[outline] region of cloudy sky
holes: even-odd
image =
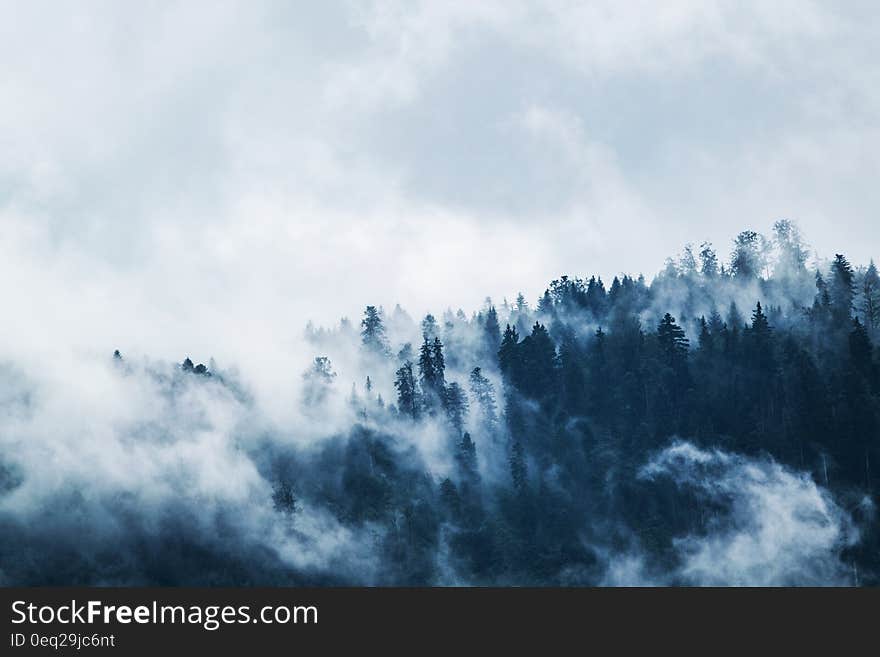
[[[122,348],[165,358],[217,356],[228,360],[269,359],[311,319],[323,322],[357,314],[365,303],[406,305],[414,315],[451,306],[474,310],[486,296],[536,295],[559,273],[656,272],[685,242],[711,239],[724,253],[737,230],[765,230],[779,217],[795,218],[820,256],[842,251],[859,263],[880,255],[877,218],[880,201],[880,10],[873,2],[519,2],[514,0],[470,2],[42,2],[0,1],[0,280],[5,310],[0,331],[3,354]]]

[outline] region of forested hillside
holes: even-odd
[[[128,361],[123,344],[112,360],[113,376],[161,391],[153,416],[115,429],[120,453],[182,450],[203,427],[224,426],[210,445],[218,474],[254,470],[230,502],[224,481],[207,488],[181,474],[168,489],[128,488],[122,471],[115,487],[89,498],[71,486],[24,513],[9,510],[29,471],[14,453],[3,454],[3,542],[0,565],[8,583],[398,584],[557,585],[674,584],[880,584],[880,526],[875,516],[880,470],[880,280],[874,263],[853,264],[841,253],[826,261],[809,253],[792,222],[779,221],[768,238],[749,230],[736,236],[730,253],[717,253],[710,244],[686,248],[649,282],[642,276],[560,276],[537,300],[489,301],[473,314],[449,310],[414,321],[404,310],[367,306],[360,320],[306,329],[313,360],[302,376],[297,425],[281,426],[264,421],[248,386],[234,371],[186,360],[178,367]],[[181,462],[169,457],[162,467],[177,468]],[[4,403],[21,405],[26,391]]]

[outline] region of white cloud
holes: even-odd
[[[5,297],[13,315],[27,320],[6,329],[7,351],[19,354],[72,346],[100,350],[120,346],[171,357],[198,347],[228,360],[266,362],[255,351],[294,354],[294,337],[309,317],[327,322],[373,301],[389,306],[399,301],[417,313],[452,305],[473,308],[487,295],[539,294],[548,279],[561,273],[655,272],[680,244],[710,237],[720,246],[743,226],[763,227],[782,214],[800,219],[808,239],[822,252],[845,251],[858,262],[875,254],[873,215],[878,146],[877,51],[871,36],[879,15],[870,5],[841,8],[827,3],[494,3],[447,2],[302,5],[227,2],[129,6],[34,3],[16,9],[16,20],[1,21],[0,159],[0,276],[17,284]],[[253,335],[255,345],[242,346],[240,335]]]
[[[683,536],[674,541],[682,562],[677,574],[685,583],[714,586],[775,586],[851,584],[853,575],[840,557],[840,551],[858,542],[859,533],[848,513],[805,473],[797,473],[771,461],[754,460],[716,450],[702,450],[689,443],[679,442],[664,450],[640,472],[644,478],[671,477],[679,486],[694,490],[700,498],[719,505],[722,511],[707,520],[705,533]]]

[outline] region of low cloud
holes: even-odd
[[[858,542],[859,532],[851,516],[821,487],[806,474],[792,471],[770,460],[749,458],[715,449],[701,449],[688,442],[677,442],[661,452],[639,472],[639,477],[649,480],[669,478],[679,487],[695,494],[711,514],[705,518],[703,532],[677,537],[673,543],[681,562],[674,579],[692,585],[733,586],[845,585],[854,583],[854,571],[841,557],[842,551]],[[630,575],[640,563],[635,559],[626,564]],[[621,564],[614,565],[616,581],[621,581]]]

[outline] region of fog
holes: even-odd
[[[635,369],[613,354],[606,409],[574,408],[584,389],[552,404],[517,389],[484,336],[489,307],[526,338],[536,321],[547,325],[557,352],[573,353],[580,379],[596,376],[596,363],[583,364],[598,328],[624,343],[623,316],[651,351],[659,319],[670,311],[690,338],[690,367],[696,371],[701,316],[746,326],[757,301],[763,302],[783,353],[783,338],[795,339],[833,386],[849,379],[848,325],[826,331],[809,312],[835,254],[845,252],[857,269],[852,314],[869,326],[862,284],[880,247],[874,228],[880,143],[876,8],[870,3],[674,3],[667,6],[504,2],[165,3],[138,7],[99,2],[0,5],[0,299],[0,522],[7,540],[0,550],[2,583],[477,583],[858,583],[873,573],[853,573],[853,554],[870,548],[872,469],[859,482],[853,473],[874,457],[870,422],[852,420],[853,443],[834,451],[840,427],[824,426],[821,437],[779,419],[796,458],[778,453],[721,417],[684,435],[655,423],[653,402],[630,403],[661,369],[648,357]],[[408,342],[417,378],[423,316],[434,315],[447,362],[441,393],[457,382],[471,405],[458,428],[436,407],[418,419],[401,416],[395,380]],[[766,234],[756,273],[711,278],[688,262],[686,244],[714,243],[720,264],[731,266],[731,239],[749,226]],[[659,512],[671,534],[656,538],[624,489],[672,484],[698,507],[724,507],[717,517],[675,521],[672,500]],[[615,276],[633,283],[637,302],[613,314],[566,298],[565,284],[594,275],[610,290]],[[568,565],[543,543],[559,526],[535,521],[536,500],[556,496],[572,520],[565,534]],[[798,220],[809,256],[793,265],[770,227],[782,216]],[[387,331],[388,354],[364,351],[360,322],[367,305],[379,307]],[[498,417],[488,421],[469,386],[474,366],[490,384]],[[869,372],[839,398],[860,412],[877,395]],[[524,443],[525,492],[511,493],[511,449]],[[474,437],[478,483],[458,452],[463,429]],[[280,510],[274,500],[283,481],[293,486],[297,509]],[[328,381],[304,378],[318,356],[330,358]],[[700,383],[734,380],[720,359]],[[797,378],[788,360],[777,375],[779,390]],[[185,358],[205,365],[211,377],[182,368]],[[539,310],[547,284],[560,297]],[[453,502],[446,478],[470,504]],[[639,340],[617,350],[643,356]],[[695,476],[709,467],[713,486]],[[511,416],[529,430],[510,429]]]
[[[722,503],[722,511],[709,520],[706,534],[681,536],[675,539],[675,546],[682,556],[682,564],[677,574],[685,583],[712,586],[731,586],[851,585],[855,583],[853,569],[840,559],[840,551],[858,541],[858,532],[850,515],[837,504],[828,493],[803,473],[793,472],[771,461],[749,459],[716,450],[701,450],[688,443],[674,443],[641,470],[641,476],[648,478],[668,476],[679,486],[694,488],[699,495]]]
[[[260,360],[247,364],[167,358],[49,345],[36,356],[8,355],[1,371],[0,516],[8,540],[0,556],[4,584],[502,584],[541,583],[627,585],[852,585],[874,574],[860,572],[852,552],[875,521],[872,495],[847,486],[833,493],[826,487],[831,448],[819,448],[822,469],[785,466],[763,449],[749,454],[732,451],[723,432],[699,438],[703,445],[664,434],[658,448],[627,453],[637,436],[605,437],[600,416],[569,416],[555,431],[540,388],[533,399],[487,345],[490,300],[473,313],[446,311],[418,322],[401,308],[376,313],[385,328],[372,348],[362,327],[345,318],[329,328],[310,324],[288,342],[284,370]],[[535,320],[547,322],[556,337],[564,380],[572,342],[610,324],[611,339],[624,340],[629,320],[646,336],[664,309],[677,313],[691,337],[700,331],[697,316],[758,298],[771,310],[776,331],[802,331],[813,274],[803,264],[785,265],[786,242],[778,242],[768,266],[772,278],[715,277],[671,263],[641,293],[641,301],[609,298],[632,314],[622,325],[613,312],[580,305],[577,278],[551,282],[554,301],[499,306],[500,323],[528,328]],[[556,504],[572,508],[561,527],[579,546],[568,562],[534,580],[533,563],[520,566],[498,524],[517,532],[552,520]],[[444,390],[455,383],[468,393],[457,430],[450,410],[432,412],[424,351],[434,337],[445,349]],[[416,359],[421,341],[419,394],[424,410],[410,418],[402,405],[399,366]],[[492,407],[485,407],[473,383],[473,367],[482,367]],[[496,573],[478,561],[481,551],[507,565]],[[471,458],[460,441],[465,429],[476,443]],[[695,368],[707,345],[690,345]],[[466,541],[489,542],[469,557]],[[515,466],[517,444],[525,446],[523,466]],[[834,480],[847,472],[831,460]],[[547,438],[560,431],[568,447]],[[664,539],[649,538],[659,525]],[[531,559],[542,559],[540,543]]]

